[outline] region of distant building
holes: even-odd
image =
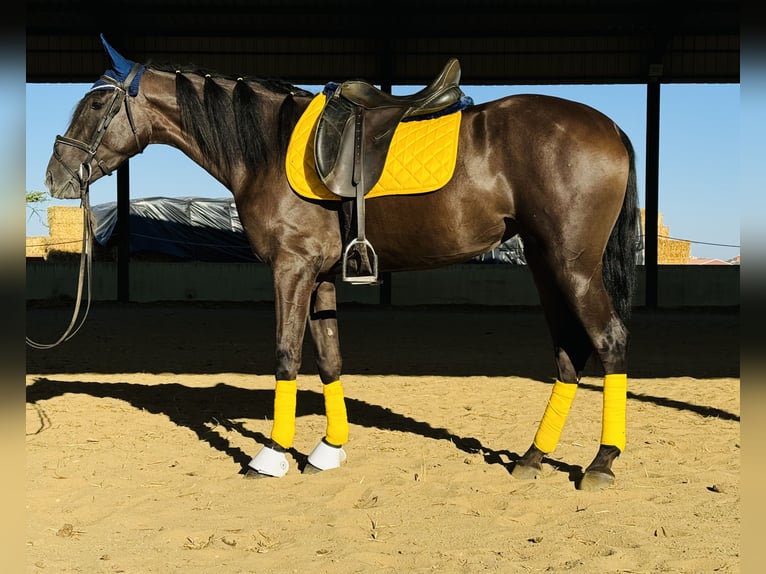
[[[741,257],[737,256],[729,260],[724,260],[713,258],[706,258],[690,257],[689,264],[700,265],[740,265],[740,258]]]

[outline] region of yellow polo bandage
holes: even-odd
[[[274,401],[274,416],[273,425],[270,438],[283,448],[289,448],[292,446],[295,434],[295,420],[297,388],[297,380],[287,381],[282,380],[276,382],[275,396]]]
[[[577,389],[577,383],[564,383],[557,380],[554,384],[547,406],[534,439],[534,444],[538,449],[547,454],[554,451],[558,443],[566,419]]]
[[[349,433],[349,428],[342,384],[339,380],[324,385],[323,390],[327,421],[326,438],[326,442],[337,447],[341,446],[348,441]]]
[[[616,446],[623,453],[626,443],[626,416],[627,394],[627,374],[607,374],[604,379],[603,400],[603,412],[601,444]]]

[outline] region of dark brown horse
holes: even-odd
[[[595,490],[613,483],[612,463],[625,447],[628,330],[625,326],[634,285],[638,226],[634,153],[627,136],[613,121],[588,106],[562,99],[533,95],[517,95],[462,109],[455,172],[442,188],[423,194],[366,199],[366,234],[377,253],[381,271],[425,269],[460,263],[492,249],[517,234],[521,237],[528,266],[534,277],[553,341],[556,380],[532,445],[515,463],[512,474],[519,478],[536,478],[545,455],[555,450],[585,363],[594,352],[605,372],[601,446],[576,486]],[[313,341],[325,399],[328,431],[308,458],[307,468],[323,470],[338,467],[347,457],[342,447],[349,437],[341,374],[335,287],[344,248],[342,201],[305,199],[294,192],[286,176],[285,155],[292,130],[314,95],[283,82],[222,75],[183,67],[135,64],[121,56],[103,41],[112,66],[79,102],[65,136],[57,136],[45,181],[56,198],[81,198],[88,185],[154,143],[177,147],[231,190],[253,251],[272,268],[276,311],[276,382],[272,439],[249,463],[251,473],[279,477],[289,470],[285,450],[292,445],[295,427],[296,382],[307,324]]]

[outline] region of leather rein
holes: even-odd
[[[40,343],[27,336],[26,343],[35,349],[50,349],[72,338],[84,324],[91,306],[92,258],[93,229],[89,197],[89,185],[92,174],[92,165],[93,160],[105,176],[112,172],[96,156],[98,149],[110,123],[120,110],[124,101],[128,120],[136,142],[138,153],[142,151],[136,128],[133,119],[127,96],[127,88],[142,65],[135,64],[126,78],[121,82],[105,75],[101,78],[108,83],[91,89],[112,89],[114,94],[89,143],[60,135],[56,136],[54,147],[54,157],[70,175],[69,185],[77,182],[80,192],[81,206],[83,210],[83,233],[75,307],[69,325],[58,339],[51,343]],[[86,159],[81,163],[77,172],[72,171],[63,161],[58,151],[58,144],[71,146],[86,152]],[[81,318],[80,314],[84,291],[87,291],[86,305]]]

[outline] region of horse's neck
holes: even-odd
[[[182,129],[180,109],[175,91],[175,78],[173,74],[148,70],[142,79],[141,92],[147,103],[147,120],[151,126],[151,135],[148,144],[160,144],[169,145],[178,149],[203,168],[212,173],[212,164],[203,154],[195,139]]]
[[[244,173],[245,168],[243,164],[234,165],[232,169],[225,169],[217,157],[211,157],[201,149],[194,136],[184,129],[182,125],[180,108],[176,93],[176,76],[172,73],[148,70],[142,81],[141,89],[146,99],[151,132],[149,144],[164,144],[177,148],[235,194],[239,182],[253,175]],[[188,73],[187,77],[200,95],[203,90],[204,78]],[[236,138],[236,134],[232,133],[230,137]]]
[[[141,79],[141,94],[146,101],[145,114],[145,119],[151,127],[148,145],[157,144],[169,145],[181,151],[196,163],[211,173],[211,162],[203,156],[202,152],[192,136],[184,131],[181,125],[181,116],[175,92],[175,78],[172,74],[148,70]]]

